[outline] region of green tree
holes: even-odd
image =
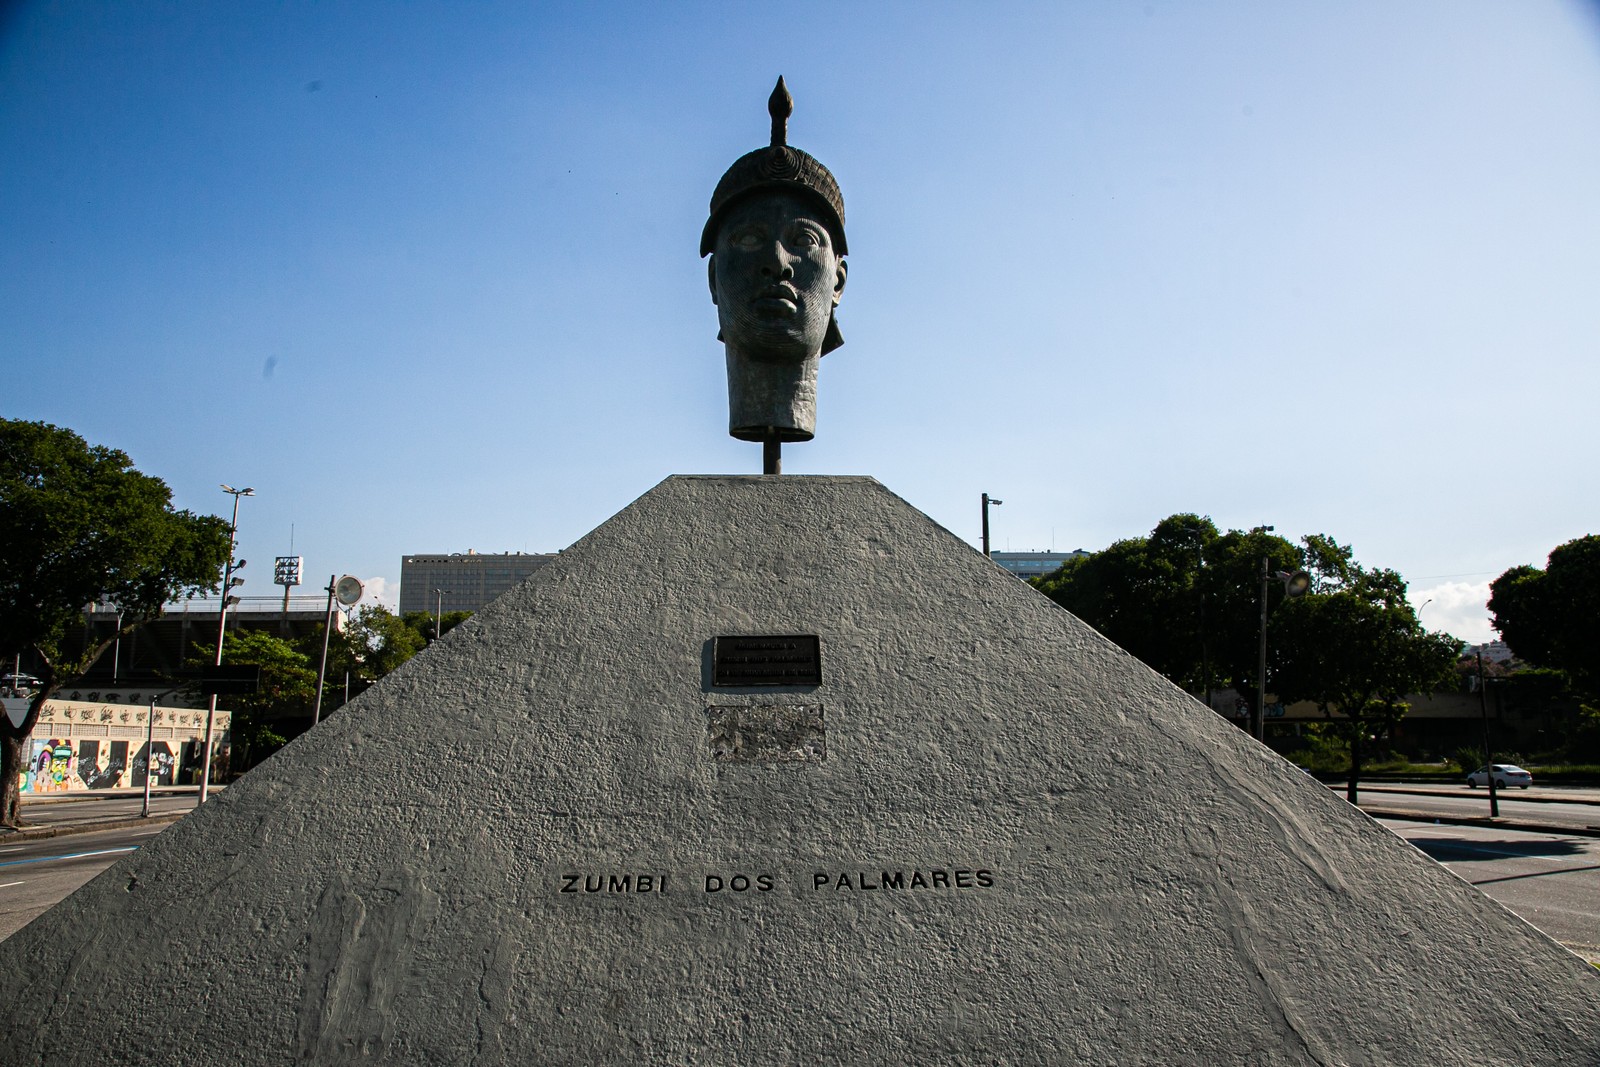
[[[1273,620],[1276,694],[1285,701],[1311,700],[1329,719],[1336,708],[1345,718],[1335,721],[1351,745],[1346,797],[1355,804],[1364,751],[1367,743],[1386,740],[1408,709],[1403,699],[1407,694],[1453,687],[1461,643],[1448,635],[1424,631],[1406,597],[1406,583],[1394,570],[1365,571],[1351,559],[1349,551],[1324,538],[1314,547],[1308,544],[1308,556],[1319,566],[1311,593],[1287,602]],[[1338,551],[1329,557],[1325,552],[1330,546]]]
[[[1262,528],[1245,531],[1233,530],[1219,536],[1208,549],[1202,588],[1206,610],[1215,676],[1223,679],[1253,706],[1260,702],[1262,689],[1272,687],[1257,677],[1259,670],[1261,567],[1264,558],[1271,572],[1294,572],[1306,566],[1301,547]],[[1271,580],[1267,586],[1269,618],[1273,618],[1284,599],[1283,584]]]
[[[364,676],[374,679],[384,677],[402,665],[425,647],[425,637],[384,606],[375,604],[360,608],[345,634]]]
[[[260,684],[256,693],[220,698],[232,715],[231,732],[233,747],[231,770],[238,773],[258,763],[308,726],[316,687],[316,671],[309,657],[286,641],[259,630],[240,629],[224,641],[223,664],[260,666]],[[195,668],[215,662],[215,647],[196,643],[190,665]]]
[[[1495,628],[1519,659],[1568,673],[1574,686],[1592,698],[1600,695],[1600,574],[1600,535],[1590,535],[1561,544],[1550,553],[1545,570],[1526,565],[1510,568],[1491,583],[1491,597],[1488,604]]]
[[[1353,717],[1337,725],[1350,739],[1352,784],[1361,764],[1361,737],[1386,737],[1405,710],[1403,695],[1451,684],[1459,643],[1444,635],[1423,632],[1406,600],[1406,584],[1395,571],[1362,569],[1349,547],[1324,534],[1308,535],[1297,545],[1262,528],[1219,532],[1209,518],[1179,513],[1160,522],[1148,537],[1119,541],[1103,551],[1069,561],[1061,570],[1034,582],[1038,588],[1138,658],[1190,692],[1206,691],[1215,679],[1232,687],[1253,705],[1265,686],[1259,675],[1262,560],[1271,572],[1307,570],[1313,578],[1309,594],[1287,601],[1281,582],[1267,582],[1270,636],[1269,690],[1285,701],[1308,699]]]
[[[424,634],[381,604],[360,607],[345,626],[330,636],[328,643],[327,679],[330,691],[339,691],[333,681],[347,674],[365,684],[383,677],[403,664],[424,647],[426,642]],[[307,654],[320,656],[324,628],[320,626],[302,642]],[[324,693],[324,710],[328,708],[329,694]],[[430,629],[433,617],[428,616]]]
[[[1263,556],[1274,570],[1298,570],[1303,562],[1300,548],[1262,529],[1220,533],[1209,518],[1179,513],[1161,521],[1148,536],[1118,541],[1104,551],[1069,560],[1059,571],[1034,581],[1041,591],[1176,684],[1193,693],[1205,693],[1218,681],[1254,701],[1258,694],[1259,574]],[[1275,603],[1283,591],[1275,582],[1268,590]]]
[[[435,633],[435,616],[431,612],[422,611],[406,613],[403,617],[404,623],[420,635],[429,644],[472,616],[472,612],[464,611],[445,612],[438,621],[439,625]]]
[[[227,521],[172,508],[170,490],[161,479],[136,471],[126,453],[89,444],[73,431],[38,422],[0,420],[0,656],[27,655],[41,681],[20,726],[0,715],[0,826],[20,826],[20,776],[25,758],[23,747],[45,704],[66,680],[84,672],[116,641],[161,614],[166,602],[217,588],[230,545]],[[62,635],[80,616],[85,605],[107,597],[121,608],[123,623],[119,631],[73,658],[62,649]]]

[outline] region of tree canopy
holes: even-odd
[[[26,654],[42,682],[20,727],[0,715],[0,825],[19,825],[18,775],[24,758],[22,747],[44,705],[65,680],[82,672],[120,637],[160,614],[166,602],[218,587],[229,547],[229,525],[224,519],[172,508],[170,490],[161,479],[138,472],[125,452],[89,444],[73,431],[38,422],[0,420],[0,655]],[[75,658],[66,658],[61,645],[63,634],[89,604],[105,598],[117,604],[124,621],[119,631]]]
[[[1208,517],[1179,513],[1159,522],[1149,536],[1118,541],[1102,552],[1070,560],[1055,574],[1036,580],[1036,587],[1179,686],[1199,694],[1220,681],[1253,702],[1259,697],[1260,588],[1262,559],[1272,573],[1307,570],[1313,580],[1307,595],[1288,601],[1282,583],[1269,580],[1269,689],[1284,701],[1311,700],[1328,715],[1335,709],[1345,717],[1340,728],[1357,734],[1388,731],[1404,712],[1403,695],[1450,684],[1459,643],[1449,636],[1424,632],[1406,598],[1406,583],[1396,571],[1363,569],[1347,546],[1324,534],[1307,535],[1297,545],[1262,528],[1220,532]],[[1352,746],[1354,768],[1360,757],[1358,744]]]
[[[1550,553],[1545,569],[1524,565],[1510,568],[1492,582],[1489,604],[1493,625],[1520,660],[1566,672],[1576,687],[1590,695],[1600,694],[1600,580],[1600,535],[1590,535],[1561,544]]]
[[[471,611],[456,611],[446,612],[436,620],[433,614],[425,611],[406,613],[403,617],[405,624],[421,635],[428,644],[437,639],[473,615]]]
[[[1344,565],[1305,596],[1286,602],[1272,621],[1276,649],[1274,684],[1281,701],[1313,701],[1326,717],[1336,710],[1344,717],[1337,723],[1350,742],[1351,756],[1347,793],[1353,804],[1361,768],[1364,741],[1387,736],[1408,710],[1405,695],[1451,687],[1462,643],[1446,634],[1425,632],[1406,598],[1406,583],[1394,570],[1367,571],[1349,559],[1346,551]]]
[[[223,647],[223,664],[260,666],[259,688],[252,694],[231,695],[223,699],[232,716],[231,733],[233,744],[231,770],[238,773],[261,761],[308,726],[318,676],[311,658],[286,641],[259,630],[243,629],[229,633]],[[196,643],[190,665],[196,669],[214,662],[216,646]]]
[[[425,646],[425,637],[411,622],[410,617],[403,619],[380,604],[370,604],[357,609],[343,629],[334,633],[329,642],[328,677],[333,678],[346,672],[368,681],[379,679],[401,666]],[[307,641],[321,645],[321,627]],[[430,629],[433,617],[428,616]]]
[[[1184,513],[1161,520],[1148,536],[1119,541],[1100,552],[1069,560],[1059,571],[1034,581],[1040,590],[1177,685],[1195,693],[1230,686],[1255,699],[1259,633],[1259,571],[1263,556],[1273,569],[1300,569],[1305,553],[1289,541],[1263,530],[1219,532],[1210,518]],[[1269,595],[1279,600],[1283,591],[1274,583]]]

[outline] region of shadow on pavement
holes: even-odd
[[[1538,856],[1561,856],[1583,854],[1586,843],[1564,839],[1544,840],[1496,840],[1476,839],[1469,841],[1451,838],[1408,837],[1409,842],[1433,858],[1442,862],[1467,860],[1482,862]]]

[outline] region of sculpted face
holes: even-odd
[[[824,215],[803,197],[777,191],[753,194],[731,207],[718,232],[715,250],[708,265],[710,286],[725,341],[730,347],[758,360],[802,360],[820,353],[834,306],[838,304],[845,284],[846,264],[836,253]]]

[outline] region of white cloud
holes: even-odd
[[[374,601],[380,603],[391,611],[397,610],[398,594],[397,585],[391,592],[390,583],[386,578],[379,576],[364,579],[364,601]]]
[[[1447,632],[1469,643],[1478,643],[1498,639],[1490,624],[1487,603],[1490,593],[1488,580],[1479,583],[1449,582],[1423,588],[1410,588],[1409,599],[1420,611],[1419,619],[1427,630]]]

